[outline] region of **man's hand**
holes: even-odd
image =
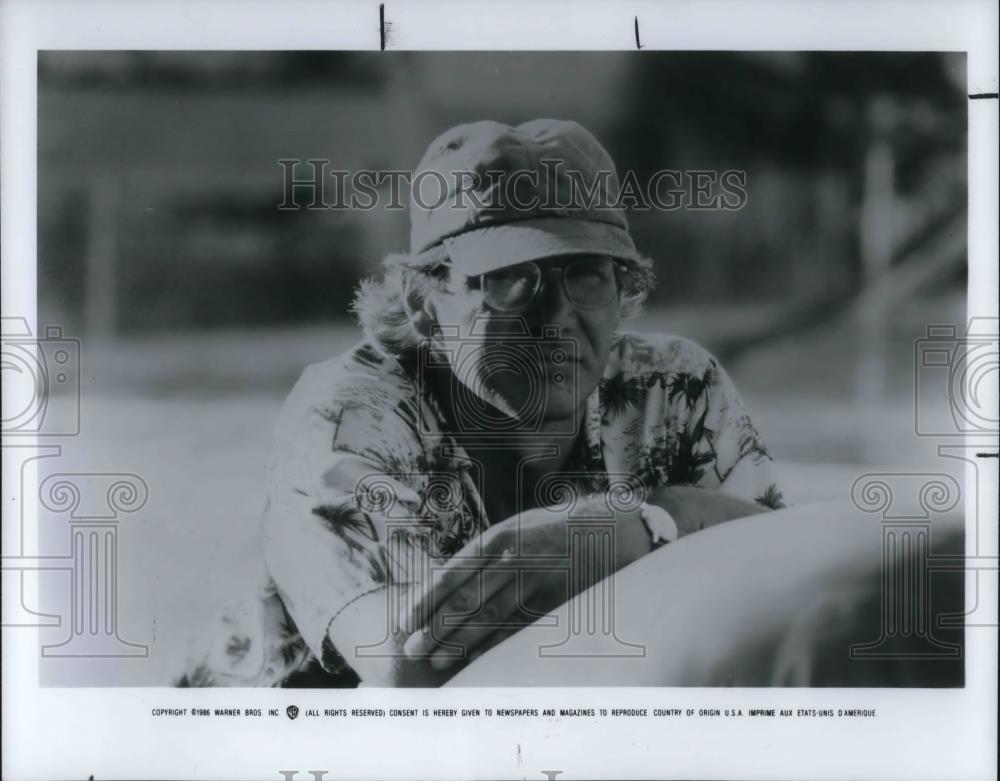
[[[411,626],[423,626],[422,630],[414,633],[403,646],[410,657],[429,657],[431,668],[438,670],[461,666],[569,598],[569,586],[564,569],[568,555],[566,516],[540,509],[513,517],[491,527],[453,556],[435,576],[431,585],[418,596],[411,613]],[[548,557],[548,569],[538,569],[545,560],[525,561],[528,557]]]
[[[432,669],[441,670],[462,666],[587,588],[650,550],[649,537],[639,518],[639,509],[614,513],[615,546],[604,549],[606,562],[599,557],[570,556],[571,535],[585,535],[589,532],[575,528],[571,533],[566,513],[540,507],[494,525],[452,557],[418,598],[410,615],[411,626],[423,626],[403,646],[410,657],[429,657]],[[582,571],[569,571],[570,563]],[[603,498],[594,498],[604,506]]]
[[[401,606],[405,604],[408,587],[393,586],[364,595],[350,604],[333,620],[329,629],[330,640],[361,679],[361,686],[396,687],[436,687],[441,685],[451,676],[432,669],[426,659],[408,658],[402,649],[407,636],[402,630]],[[397,591],[390,596],[391,589]]]
[[[592,561],[582,572],[567,572],[570,556],[567,514],[540,507],[492,526],[455,555],[435,575],[432,583],[417,596],[406,625],[423,627],[409,637],[402,647],[408,657],[428,660],[432,670],[456,672],[478,656],[610,574],[650,551],[650,537],[640,517],[650,507],[616,513],[614,561]],[[726,521],[766,511],[761,506],[720,492],[688,486],[667,486],[656,490],[647,499],[648,504],[666,510],[677,525],[675,538]]]

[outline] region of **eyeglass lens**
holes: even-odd
[[[563,278],[564,288],[571,302],[576,306],[586,309],[597,308],[608,304],[617,293],[617,280],[615,272],[615,261],[609,257],[581,257],[573,260],[563,267],[553,267]],[[525,307],[535,298],[542,286],[542,270],[536,262],[529,262],[487,273],[483,278],[484,294],[487,304],[500,311],[511,311]]]

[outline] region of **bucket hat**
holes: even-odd
[[[612,159],[594,136],[577,122],[552,119],[538,119],[515,126],[485,120],[448,129],[432,143],[411,178],[411,253],[416,254],[443,244],[453,265],[468,275],[483,274],[510,265],[553,256],[580,254],[603,254],[631,260],[639,256],[629,233],[624,211],[618,203],[620,184]]]

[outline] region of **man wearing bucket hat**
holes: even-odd
[[[411,252],[386,258],[383,279],[363,282],[354,305],[366,339],[346,354],[308,368],[288,398],[279,419],[263,527],[268,575],[258,600],[227,612],[220,646],[184,677],[183,684],[323,686],[440,684],[480,654],[587,587],[681,534],[780,505],[780,493],[770,478],[770,457],[729,377],[710,354],[690,341],[671,336],[628,333],[618,326],[638,310],[653,280],[652,261],[638,252],[629,234],[613,162],[595,138],[575,122],[542,119],[513,127],[487,121],[454,127],[432,143],[411,180]],[[610,554],[581,568],[572,553],[594,533],[569,522],[580,518],[601,521],[611,541]]]

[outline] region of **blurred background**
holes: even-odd
[[[527,53],[101,52],[40,52],[38,76],[38,323],[63,325],[65,335],[80,339],[81,434],[65,447],[62,465],[139,473],[151,488],[147,507],[123,523],[120,540],[122,635],[153,646],[151,659],[96,662],[43,661],[43,683],[163,683],[178,669],[186,638],[205,629],[226,594],[250,588],[259,566],[256,528],[273,421],[282,400],[305,365],[341,352],[361,337],[348,309],[357,281],[375,272],[384,254],[408,248],[406,211],[277,210],[283,194],[282,158],[328,158],[331,169],[413,169],[431,140],[452,125],[487,118],[513,124],[543,116],[578,120],[602,141],[618,165],[644,181],[658,169],[745,170],[748,201],[741,211],[648,211],[629,215],[636,244],[657,262],[658,285],[634,328],[688,335],[714,352],[732,374],[781,469],[786,497],[792,501],[848,496],[855,477],[874,468],[934,465],[937,442],[915,437],[915,351],[929,324],[950,323],[964,331],[966,283],[966,100],[964,55],[933,53]],[[942,421],[949,417],[944,388],[933,387]]]

